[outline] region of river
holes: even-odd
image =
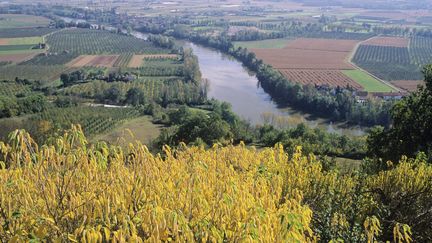
[[[308,114],[296,111],[288,107],[279,107],[263,89],[258,85],[258,81],[254,73],[251,72],[238,61],[232,57],[224,54],[215,49],[204,47],[187,41],[182,42],[184,47],[191,48],[198,59],[203,78],[210,80],[210,88],[207,97],[231,103],[233,111],[241,117],[249,121],[253,124],[261,124],[265,122],[269,122],[280,127],[292,127],[303,122],[311,127],[319,127],[333,133],[343,134],[357,136],[364,134],[364,130],[359,127],[346,127],[342,124],[336,124],[324,119],[315,118]],[[147,35],[137,32],[131,33],[137,37],[142,39],[146,39]]]

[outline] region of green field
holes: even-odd
[[[41,27],[49,26],[50,20],[44,17],[38,16],[27,15],[17,14],[0,14],[0,28],[20,28]]]
[[[148,116],[143,116],[145,117],[140,117],[126,121],[125,123],[112,130],[108,131],[107,133],[96,136],[93,140],[96,141],[105,141],[111,144],[116,144],[126,148],[129,143],[132,143],[138,141],[144,144],[149,144],[153,140],[159,136],[162,126],[160,125],[156,125],[151,122],[152,117]]]
[[[7,38],[2,40],[5,41],[6,41],[8,45],[26,45],[42,43],[44,42],[44,38],[41,36],[35,36],[33,37],[29,37],[11,38]]]
[[[7,51],[13,51],[30,50],[32,49],[36,46],[31,44],[32,45],[0,45],[0,52]]]
[[[3,38],[12,38],[27,37],[42,36],[46,35],[55,31],[57,31],[57,29],[53,28],[42,28],[36,27],[38,28],[13,28],[1,29],[0,27],[0,37]]]
[[[268,40],[252,41],[248,41],[234,42],[234,45],[236,48],[241,47],[251,49],[259,49],[278,48],[284,48],[289,40],[290,39],[270,39]]]
[[[60,74],[65,70],[65,66],[61,65],[42,66],[40,65],[12,65],[10,66],[0,67],[0,80],[13,80],[17,77],[25,79],[33,80],[52,81],[59,78]]]
[[[344,70],[343,73],[360,84],[362,86],[363,86],[365,91],[372,92],[390,92],[395,90],[391,88],[391,87],[374,78],[368,74],[362,71],[358,70]]]

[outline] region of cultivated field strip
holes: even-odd
[[[359,41],[353,40],[340,40],[328,39],[308,38],[301,38],[288,42],[284,49],[292,49],[311,50],[324,51],[347,52],[351,52]]]
[[[355,69],[347,60],[349,52],[326,51],[318,50],[285,49],[253,49],[252,51],[256,54],[258,58],[277,69],[313,69],[338,70]]]
[[[78,67],[113,67],[119,57],[119,55],[81,55],[70,62],[65,66],[77,68]]]
[[[39,52],[31,52],[27,53],[11,54],[0,55],[0,62],[5,62],[20,63],[31,59]]]
[[[399,64],[410,64],[410,57],[409,53],[408,48],[404,47],[381,46],[369,45],[363,45],[363,44],[359,46],[353,58],[354,62],[359,64],[363,63],[372,62],[379,62]]]
[[[66,130],[72,124],[81,124],[82,127],[85,133],[89,136],[102,133],[110,129],[114,128],[128,119],[134,118],[139,116],[139,112],[135,109],[131,108],[115,108],[93,107],[72,107],[68,108],[54,108],[44,112],[35,115],[30,118],[30,122],[36,123],[39,121],[49,121],[54,124],[57,124]]]
[[[422,80],[423,76],[420,69],[425,65],[432,62],[432,38],[430,38],[415,36],[410,39],[395,37],[381,37],[373,38],[362,43],[358,48],[352,59],[353,63],[383,80]]]
[[[362,86],[350,78],[345,75],[339,70],[316,70],[294,69],[281,69],[280,71],[287,79],[302,85],[313,85],[322,86],[335,87],[348,88],[356,90],[362,90],[363,88]]]
[[[133,53],[126,53],[121,55],[116,59],[116,60],[113,65],[115,67],[127,67],[131,60],[133,56]]]
[[[376,37],[372,38],[361,43],[363,44],[361,45],[383,46],[388,47],[394,47],[407,48],[409,45],[409,38],[399,37]]]
[[[178,55],[174,54],[149,54],[147,55],[133,55],[128,65],[128,67],[133,68],[138,68],[143,66],[144,60],[163,59],[161,60],[172,59],[177,59],[178,57]]]
[[[397,87],[409,92],[412,92],[417,90],[419,85],[424,85],[424,81],[416,80],[394,80],[396,81],[391,81],[391,84],[395,85]]]
[[[82,29],[69,29],[51,34],[47,38],[47,42],[50,47],[50,52],[55,53],[63,53],[63,52],[80,54],[85,55],[98,55],[131,53],[142,54],[151,54],[168,53],[167,49],[157,47],[151,43],[134,37],[124,35],[116,34],[106,31]]]

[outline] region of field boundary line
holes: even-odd
[[[354,57],[356,52],[357,52],[360,45],[367,41],[376,37],[377,36],[374,36],[365,40],[361,41],[355,45],[354,49],[351,52],[347,61],[354,67],[360,71],[364,72],[386,85],[398,92],[402,92],[402,90],[389,82],[384,80],[369,72],[365,70],[357,65],[352,61]]]

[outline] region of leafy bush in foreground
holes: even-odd
[[[153,155],[141,144],[131,144],[127,150],[108,146],[104,143],[88,144],[80,129],[74,128],[55,140],[52,145],[38,146],[26,132],[19,130],[11,134],[9,144],[0,143],[0,238],[6,241],[49,240],[98,242],[103,241],[133,241],[223,242],[253,241],[268,242],[296,242],[335,241],[360,242],[382,240],[393,240],[397,242],[428,241],[431,235],[430,221],[414,218],[430,209],[432,196],[432,167],[420,160],[402,161],[396,168],[371,176],[341,175],[336,171],[324,171],[319,161],[313,156],[302,156],[300,147],[290,156],[286,154],[281,146],[260,151],[242,146],[214,147],[208,150],[198,147],[180,147],[176,152],[165,146],[163,155]],[[397,206],[408,194],[410,201],[399,208]],[[405,222],[412,222],[412,230]]]

